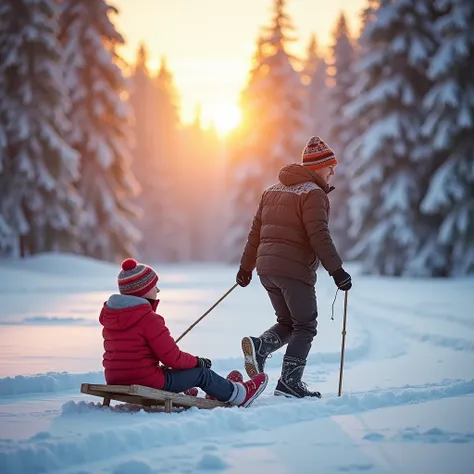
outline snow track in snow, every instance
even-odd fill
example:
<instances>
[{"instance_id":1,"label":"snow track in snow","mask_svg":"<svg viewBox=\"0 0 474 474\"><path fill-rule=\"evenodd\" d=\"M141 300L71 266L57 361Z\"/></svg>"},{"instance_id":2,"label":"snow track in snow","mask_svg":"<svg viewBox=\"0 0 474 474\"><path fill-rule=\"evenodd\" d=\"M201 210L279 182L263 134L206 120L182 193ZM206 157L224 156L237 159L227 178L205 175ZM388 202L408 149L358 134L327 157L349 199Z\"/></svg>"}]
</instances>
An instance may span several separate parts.
<instances>
[{"instance_id":1,"label":"snow track in snow","mask_svg":"<svg viewBox=\"0 0 474 474\"><path fill-rule=\"evenodd\" d=\"M474 330L474 320L455 314L458 311L463 311L463 309L457 309L454 304L447 308L441 305L435 306L429 306L424 302L420 302L419 307L416 309L409 305L400 304L399 302L391 302L381 303L378 299L370 298L365 297L358 297L357 305L372 308L378 308L382 313L387 311L397 314L399 319L408 316L429 320L430 322L437 321L442 323L451 322L469 329Z\"/></svg>"},{"instance_id":2,"label":"snow track in snow","mask_svg":"<svg viewBox=\"0 0 474 474\"><path fill-rule=\"evenodd\" d=\"M417 325L413 321L407 322L403 316L398 316L402 314L398 308L384 308L384 313L388 313L393 317L388 317L380 316L380 312L377 309L377 305L371 303L364 306L364 318L368 321L382 321L386 326L386 331L390 328L408 338L418 342L427 342L436 346L451 349L457 351L470 352L474 352L474 342L473 337L467 338L456 336L451 336L437 333L439 330L441 333L442 328L432 325L427 327L425 326L423 330L417 329Z\"/></svg>"}]
</instances>

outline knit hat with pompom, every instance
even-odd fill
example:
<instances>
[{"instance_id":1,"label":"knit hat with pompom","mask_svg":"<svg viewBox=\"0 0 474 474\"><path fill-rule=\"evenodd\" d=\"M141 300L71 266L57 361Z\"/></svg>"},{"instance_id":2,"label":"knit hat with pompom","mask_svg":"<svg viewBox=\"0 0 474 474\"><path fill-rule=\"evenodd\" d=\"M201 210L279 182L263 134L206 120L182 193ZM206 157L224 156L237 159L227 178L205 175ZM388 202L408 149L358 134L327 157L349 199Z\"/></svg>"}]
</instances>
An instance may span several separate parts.
<instances>
[{"instance_id":1,"label":"knit hat with pompom","mask_svg":"<svg viewBox=\"0 0 474 474\"><path fill-rule=\"evenodd\" d=\"M320 137L312 136L306 144L302 154L302 165L308 167L313 170L320 169L329 166L337 166L337 160L333 151Z\"/></svg>"},{"instance_id":2,"label":"knit hat with pompom","mask_svg":"<svg viewBox=\"0 0 474 474\"><path fill-rule=\"evenodd\" d=\"M120 293L125 295L142 296L152 289L158 283L158 275L152 268L142 263L138 263L135 259L127 258L121 263L122 270L118 276L118 285Z\"/></svg>"}]
</instances>

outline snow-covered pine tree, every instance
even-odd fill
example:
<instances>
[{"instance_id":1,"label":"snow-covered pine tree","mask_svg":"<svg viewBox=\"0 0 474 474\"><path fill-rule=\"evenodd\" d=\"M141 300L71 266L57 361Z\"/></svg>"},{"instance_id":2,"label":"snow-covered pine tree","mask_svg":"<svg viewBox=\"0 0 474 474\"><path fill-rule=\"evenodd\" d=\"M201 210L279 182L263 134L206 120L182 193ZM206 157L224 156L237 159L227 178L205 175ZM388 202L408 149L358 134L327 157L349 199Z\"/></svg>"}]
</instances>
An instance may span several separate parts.
<instances>
[{"instance_id":1,"label":"snow-covered pine tree","mask_svg":"<svg viewBox=\"0 0 474 474\"><path fill-rule=\"evenodd\" d=\"M347 110L351 119L359 121L362 131L347 149L348 156L353 156L350 168L352 193L351 203L352 232L358 241L350 255L363 258L365 272L401 276L418 249L425 230L425 224L420 217L419 206L422 194L420 163L426 151L420 133L423 116L422 101L431 84L426 75L427 66L436 46L431 22L434 18L432 0L422 0L415 2L408 0L382 0L379 8L374 12L375 18L366 24L361 40L361 57L356 65L355 74L359 78L352 93L354 98Z\"/></svg>"},{"instance_id":2,"label":"snow-covered pine tree","mask_svg":"<svg viewBox=\"0 0 474 474\"><path fill-rule=\"evenodd\" d=\"M133 110L134 138L132 170L140 185L144 185L148 186L150 183L143 180L150 170L143 164L143 160L150 160L153 153L154 139L154 134L156 126L154 123L155 116L153 115L155 106L153 92L153 82L147 65L148 59L148 53L144 44L140 44L137 53L132 75L130 82L130 104ZM140 200L144 198L142 193L138 199Z\"/></svg>"},{"instance_id":3,"label":"snow-covered pine tree","mask_svg":"<svg viewBox=\"0 0 474 474\"><path fill-rule=\"evenodd\" d=\"M161 220L159 210L161 205L159 183L163 179L159 172L159 161L156 146L157 121L156 110L159 105L156 100L157 93L147 65L148 55L145 45L141 44L138 50L131 80L130 101L133 110L134 124L134 144L132 150L132 171L140 186L142 192L135 198L135 202L140 209L141 213L137 226L143 237L137 245L138 253L142 259L149 261L156 261L161 242L157 234Z\"/></svg>"},{"instance_id":4,"label":"snow-covered pine tree","mask_svg":"<svg viewBox=\"0 0 474 474\"><path fill-rule=\"evenodd\" d=\"M309 39L303 64L303 68L301 72L301 79L304 85L308 85L311 81L312 76L320 64L321 58L319 51L318 43L316 35L312 33Z\"/></svg>"},{"instance_id":5,"label":"snow-covered pine tree","mask_svg":"<svg viewBox=\"0 0 474 474\"><path fill-rule=\"evenodd\" d=\"M361 12L360 28L355 45L355 54L353 66L354 82L353 87L349 89L349 99L344 110L344 115L352 119L351 127L355 136L364 133L377 117L377 112L366 111L362 116L358 116L356 120L352 106L353 101L357 99L361 91L372 88L376 81L370 74L363 70L367 68L366 63L370 56L370 51L375 49L371 44L372 40L365 32L370 24L376 20L376 13L380 6L381 0L366 0L366 6ZM348 204L350 226L349 231L349 237L355 245L358 241L358 236L363 228L369 228L373 223L369 208L372 198L370 187L362 188L360 184L354 182L354 178L360 174L362 170L357 172L353 166L351 173L346 173L352 198ZM353 246L346 256L350 258L361 258L361 250L354 251ZM359 156L351 154L351 160L355 165L360 160ZM352 153L354 149L353 142L347 145L347 152ZM366 163L371 162L369 157Z\"/></svg>"},{"instance_id":6,"label":"snow-covered pine tree","mask_svg":"<svg viewBox=\"0 0 474 474\"><path fill-rule=\"evenodd\" d=\"M263 60L263 38L259 37L254 55L252 59L252 67L249 74L249 80L246 87L241 93L239 105L242 111L242 120L240 126L226 139L226 158L228 166L226 180L228 184L228 215L227 219L228 231L225 238L224 247L226 248L225 259L233 264L240 260L242 252L250 227L251 222L261 195L265 178L264 165L264 158L260 153L262 137L258 129L258 119L264 111L263 96L252 94L253 88L258 88L263 76L260 65Z\"/></svg>"},{"instance_id":7,"label":"snow-covered pine tree","mask_svg":"<svg viewBox=\"0 0 474 474\"><path fill-rule=\"evenodd\" d=\"M350 90L355 80L353 69L355 58L355 52L353 42L349 32L345 15L341 14L339 18L333 35L332 54L332 65L334 72L331 77L331 85L326 92L325 112L326 116L326 127L322 135L333 149L338 160L338 164L333 182L335 189L330 195L332 213L330 223L336 246L344 259L354 243L349 233L350 221L349 203L351 198L350 182L348 170L353 160L346 148L357 136L353 118L349 117L345 110L346 105L351 101Z\"/></svg>"},{"instance_id":8,"label":"snow-covered pine tree","mask_svg":"<svg viewBox=\"0 0 474 474\"><path fill-rule=\"evenodd\" d=\"M386 2L387 0L370 0L366 0L366 6L361 10L360 15L360 28L358 34L358 38L357 45L362 41L363 43L363 34L368 25L372 22L376 20L376 13L380 6L382 2Z\"/></svg>"},{"instance_id":9,"label":"snow-covered pine tree","mask_svg":"<svg viewBox=\"0 0 474 474\"><path fill-rule=\"evenodd\" d=\"M61 63L61 46L57 39L58 29L58 6L54 0L7 0L0 4L0 71L2 96L0 117L4 148L2 155L0 182L1 196L0 211L2 219L8 226L0 225L0 232L8 238L4 242L8 251L14 254L19 252L30 254L47 251L75 251L76 225L80 201L72 185L78 174L78 155L65 141L68 122L65 114L67 101L62 84Z\"/></svg>"},{"instance_id":10,"label":"snow-covered pine tree","mask_svg":"<svg viewBox=\"0 0 474 474\"><path fill-rule=\"evenodd\" d=\"M315 135L324 137L326 134L326 126L328 119L327 113L325 105L327 85L327 65L325 59L319 52L315 35L312 34L307 49L305 65L303 71L302 81L305 86L306 91L305 96L305 102L307 118L307 137Z\"/></svg>"},{"instance_id":11,"label":"snow-covered pine tree","mask_svg":"<svg viewBox=\"0 0 474 474\"><path fill-rule=\"evenodd\" d=\"M286 0L274 0L274 14L270 25L264 29L262 49L264 54L259 67L262 77L260 82L249 95L249 100L261 100L253 94L263 95L264 115L260 117L258 129L266 158L264 164L269 184L275 181L277 172L283 165L300 160L302 150L308 138L305 128L307 117L304 102L304 93L299 74L293 67L294 58L288 51L288 44L295 40L291 35L295 28L290 17L286 12Z\"/></svg>"},{"instance_id":12,"label":"snow-covered pine tree","mask_svg":"<svg viewBox=\"0 0 474 474\"><path fill-rule=\"evenodd\" d=\"M154 108L154 151L158 172L155 178L157 185L156 207L153 211L158 219L159 223L154 232L158 253L158 259L168 261L179 261L184 259L188 256L189 244L189 236L187 232L184 214L184 200L188 194L181 185L181 181L183 170L181 166L180 101L173 75L167 64L166 58L162 58L159 71L153 81L155 93ZM189 149L185 149L183 160L184 167L190 158Z\"/></svg>"},{"instance_id":13,"label":"snow-covered pine tree","mask_svg":"<svg viewBox=\"0 0 474 474\"><path fill-rule=\"evenodd\" d=\"M130 201L139 188L130 169L131 112L126 100L127 84L120 67L120 61L115 48L124 41L109 17L118 11L103 0L63 0L62 5L60 38L64 46L63 60L66 85L70 94L72 105L70 116L73 127L69 141L80 154L81 174L77 187L84 201L80 230L82 252L95 258L113 261L136 253L135 245L141 236L133 223L139 214Z\"/></svg>"},{"instance_id":14,"label":"snow-covered pine tree","mask_svg":"<svg viewBox=\"0 0 474 474\"><path fill-rule=\"evenodd\" d=\"M14 237L13 230L8 222L7 212L9 207L6 202L8 198L6 184L3 179L4 175L6 178L6 154L7 150L6 133L7 126L6 121L6 114L7 110L6 105L7 100L6 91L6 75L1 67L6 63L2 60L5 52L3 48L4 42L2 32L6 31L5 21L7 20L6 9L10 7L5 3L0 5L0 72L0 255L9 254L12 252L12 248L14 241Z\"/></svg>"},{"instance_id":15,"label":"snow-covered pine tree","mask_svg":"<svg viewBox=\"0 0 474 474\"><path fill-rule=\"evenodd\" d=\"M474 3L470 0L437 0L436 4L440 10L440 16L434 25L440 40L440 46L430 63L428 73L434 84L424 99L425 119L423 130L432 154L425 165L428 170L434 162L436 167L421 205L422 211L433 219L435 227L424 241L422 248L410 269L413 275L458 276L474 273L474 28Z\"/></svg>"},{"instance_id":16,"label":"snow-covered pine tree","mask_svg":"<svg viewBox=\"0 0 474 474\"><path fill-rule=\"evenodd\" d=\"M233 199L235 206L232 213L235 216L229 236L234 237L228 242L230 260L235 261L240 257L258 201L264 189L277 180L278 171L283 165L300 161L301 152L308 137L306 129L307 117L303 100L304 92L299 73L295 70L292 64L294 58L287 52L287 45L293 39L289 36L294 29L290 18L285 11L285 0L274 0L274 13L270 26L263 29L257 44L257 51L248 84L242 94L241 105L243 112L243 126L238 135L239 139L236 148L231 151Z\"/></svg>"}]
</instances>

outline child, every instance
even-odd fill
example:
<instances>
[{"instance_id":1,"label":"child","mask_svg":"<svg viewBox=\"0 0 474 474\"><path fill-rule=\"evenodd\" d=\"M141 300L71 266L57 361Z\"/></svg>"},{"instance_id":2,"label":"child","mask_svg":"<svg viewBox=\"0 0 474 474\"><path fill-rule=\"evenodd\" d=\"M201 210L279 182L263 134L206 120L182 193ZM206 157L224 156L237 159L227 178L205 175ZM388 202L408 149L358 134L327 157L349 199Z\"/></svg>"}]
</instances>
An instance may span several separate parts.
<instances>
[{"instance_id":1,"label":"child","mask_svg":"<svg viewBox=\"0 0 474 474\"><path fill-rule=\"evenodd\" d=\"M156 272L150 267L130 258L122 261L122 269L118 276L119 294L113 294L103 306L99 320L103 327L104 349L103 364L107 384L140 385L177 393L184 392L194 387L200 387L211 398L237 406L248 407L265 389L268 382L268 376L262 373L246 382L236 382L234 377L224 378L211 370L211 363L209 359L194 356L180 350L171 336L162 316L155 313L158 304L157 295L159 290L156 286L158 279ZM166 367L161 367L160 362Z\"/></svg>"}]
</instances>

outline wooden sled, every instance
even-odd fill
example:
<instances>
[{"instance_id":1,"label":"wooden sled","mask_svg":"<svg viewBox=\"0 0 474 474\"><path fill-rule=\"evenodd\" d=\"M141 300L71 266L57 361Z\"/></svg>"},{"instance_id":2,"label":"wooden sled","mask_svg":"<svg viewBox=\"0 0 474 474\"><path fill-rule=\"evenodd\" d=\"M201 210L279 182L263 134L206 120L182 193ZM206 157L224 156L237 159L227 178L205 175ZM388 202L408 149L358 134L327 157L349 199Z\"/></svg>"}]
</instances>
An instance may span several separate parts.
<instances>
[{"instance_id":1,"label":"wooden sled","mask_svg":"<svg viewBox=\"0 0 474 474\"><path fill-rule=\"evenodd\" d=\"M227 407L231 405L215 400L211 400L201 397L196 397L188 395L169 392L140 385L115 385L87 384L81 384L81 393L102 397L104 406L110 406L111 400L119 401L148 408L160 409L165 412L170 413L174 411L180 411L194 407L202 409L210 409L218 407Z\"/></svg>"}]
</instances>

